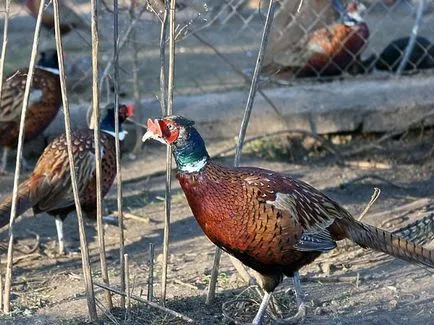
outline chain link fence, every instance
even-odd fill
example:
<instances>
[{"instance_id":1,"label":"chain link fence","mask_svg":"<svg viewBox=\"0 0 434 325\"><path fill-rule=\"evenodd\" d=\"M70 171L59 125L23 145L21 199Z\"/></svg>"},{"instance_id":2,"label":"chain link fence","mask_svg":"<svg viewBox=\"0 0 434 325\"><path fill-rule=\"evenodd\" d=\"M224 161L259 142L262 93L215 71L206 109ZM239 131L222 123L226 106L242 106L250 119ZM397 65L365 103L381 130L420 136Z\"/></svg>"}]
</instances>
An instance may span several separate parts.
<instances>
[{"instance_id":1,"label":"chain link fence","mask_svg":"<svg viewBox=\"0 0 434 325\"><path fill-rule=\"evenodd\" d=\"M330 78L349 79L357 77L386 79L396 74L405 52L416 23L417 11L422 1L424 6L415 43L407 64L402 67L405 73L417 72L432 73L434 65L434 45L432 47L434 27L433 0L362 0L358 1L312 0L280 0L264 63L261 87L273 87L301 82L315 82ZM258 0L179 0L177 9L178 35L176 66L176 94L199 94L240 89L247 87L258 48L267 2ZM160 53L159 49L160 25L157 16L144 8L144 1L122 0L120 4L120 82L121 96L132 99L134 91L133 69L139 73L136 84L140 97L159 96ZM91 53L90 31L81 26L64 36L65 51L71 100L76 103L91 102ZM25 4L34 0L13 2L10 23L9 44L5 68L6 74L20 67L27 66L35 21ZM112 0L100 0L100 40L101 74L104 80L110 80L110 76L103 72L113 56L113 25ZM90 25L90 2L86 0L63 0L63 19L78 19L68 11L76 12L81 20ZM41 49L54 47L53 33L46 29L41 40ZM111 89L110 83L103 81L101 87L104 99L109 100ZM413 75L419 77L421 73Z\"/></svg>"}]
</instances>

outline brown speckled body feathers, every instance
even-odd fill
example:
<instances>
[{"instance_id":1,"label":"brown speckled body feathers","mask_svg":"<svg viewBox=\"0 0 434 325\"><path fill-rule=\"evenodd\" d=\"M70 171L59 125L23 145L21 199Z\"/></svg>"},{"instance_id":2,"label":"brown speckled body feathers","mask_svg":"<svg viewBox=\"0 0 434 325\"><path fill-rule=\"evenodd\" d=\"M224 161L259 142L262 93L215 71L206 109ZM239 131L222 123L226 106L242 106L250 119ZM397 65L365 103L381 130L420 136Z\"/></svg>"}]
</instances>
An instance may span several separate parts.
<instances>
[{"instance_id":1,"label":"brown speckled body feathers","mask_svg":"<svg viewBox=\"0 0 434 325\"><path fill-rule=\"evenodd\" d=\"M61 97L59 76L43 69L35 68L34 75L25 122L25 140L29 140L37 136L43 132L53 120L57 114L61 103ZM21 114L25 85L28 69L20 69L13 74L7 77L4 83L0 105L0 145L9 148L16 146L18 139L20 118Z\"/></svg>"},{"instance_id":2,"label":"brown speckled body feathers","mask_svg":"<svg viewBox=\"0 0 434 325\"><path fill-rule=\"evenodd\" d=\"M277 74L283 75L289 73L293 73L300 77L325 76L332 76L341 74L344 71L352 64L356 62L367 43L369 36L369 31L366 23L362 23L355 26L350 26L340 23L335 24L319 29L308 35L299 42L292 51L292 56L288 52L282 61L276 58ZM291 58L295 56L298 58Z\"/></svg>"},{"instance_id":3,"label":"brown speckled body feathers","mask_svg":"<svg viewBox=\"0 0 434 325\"><path fill-rule=\"evenodd\" d=\"M43 152L31 176L19 186L19 195L17 212L18 216L32 206L35 213L46 212L54 216L58 216L63 219L75 208L71 183L66 140L66 136L62 135L54 140ZM72 140L77 180L81 205L88 218L95 218L96 206L96 184L93 130L85 129L72 132ZM102 173L103 177L102 186L102 196L108 192L114 180L116 173L115 146L114 137L101 131L102 155ZM11 196L4 200L0 206L0 228L8 223L11 205Z\"/></svg>"},{"instance_id":4,"label":"brown speckled body feathers","mask_svg":"<svg viewBox=\"0 0 434 325\"><path fill-rule=\"evenodd\" d=\"M326 196L307 184L284 175L257 168L231 168L219 165L211 161L200 172L188 173L179 172L177 177L186 196L194 216L207 236L214 243L260 273L264 279L264 288L268 291L273 291L284 275L291 276L303 266L310 263L323 252L333 249L336 245L335 241L348 238L362 246L382 251L406 260L434 267L434 253L384 231L357 221L345 210Z\"/></svg>"}]
</instances>

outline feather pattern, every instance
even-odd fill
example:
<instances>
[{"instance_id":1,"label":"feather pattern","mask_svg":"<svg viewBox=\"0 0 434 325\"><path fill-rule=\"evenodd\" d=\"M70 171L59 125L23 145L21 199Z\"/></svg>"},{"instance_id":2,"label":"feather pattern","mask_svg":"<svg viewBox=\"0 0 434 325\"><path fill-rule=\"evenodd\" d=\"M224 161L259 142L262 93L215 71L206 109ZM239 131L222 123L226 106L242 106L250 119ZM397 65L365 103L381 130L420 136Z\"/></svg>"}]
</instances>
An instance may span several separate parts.
<instances>
[{"instance_id":1,"label":"feather pattern","mask_svg":"<svg viewBox=\"0 0 434 325\"><path fill-rule=\"evenodd\" d=\"M35 68L28 109L25 121L25 140L29 140L40 134L50 124L57 114L61 103L60 83L59 76L43 69ZM0 105L0 145L7 147L12 147L16 145L19 131L19 124L21 115L25 86L28 70L26 69L20 69L13 74L7 77L4 83Z\"/></svg>"}]
</instances>

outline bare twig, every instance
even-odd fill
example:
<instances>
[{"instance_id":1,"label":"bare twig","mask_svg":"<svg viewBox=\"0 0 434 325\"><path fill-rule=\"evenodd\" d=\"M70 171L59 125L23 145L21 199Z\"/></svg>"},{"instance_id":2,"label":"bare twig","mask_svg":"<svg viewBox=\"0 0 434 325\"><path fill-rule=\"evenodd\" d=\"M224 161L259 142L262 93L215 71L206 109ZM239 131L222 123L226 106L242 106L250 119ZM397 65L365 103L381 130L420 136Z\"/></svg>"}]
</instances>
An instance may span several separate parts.
<instances>
[{"instance_id":1,"label":"bare twig","mask_svg":"<svg viewBox=\"0 0 434 325\"><path fill-rule=\"evenodd\" d=\"M3 273L0 265L0 310L4 309L3 308Z\"/></svg>"},{"instance_id":2,"label":"bare twig","mask_svg":"<svg viewBox=\"0 0 434 325\"><path fill-rule=\"evenodd\" d=\"M92 49L92 96L93 118L95 122L94 128L95 158L96 186L96 203L97 225L101 275L103 282L109 285L109 280L107 267L105 246L104 231L102 215L103 211L102 182L102 165L100 133L100 102L98 84L98 60L99 46L98 23L98 19L97 4L96 0L91 0L91 27ZM111 294L109 291L105 291L105 298L108 309L113 309L113 304Z\"/></svg>"},{"instance_id":3,"label":"bare twig","mask_svg":"<svg viewBox=\"0 0 434 325\"><path fill-rule=\"evenodd\" d=\"M160 89L161 93L160 102L162 116L166 115L167 100L166 91L167 91L166 84L166 45L166 41L167 29L168 23L167 18L169 10L169 1L165 0L165 5L166 7L163 16L161 24L160 41Z\"/></svg>"},{"instance_id":4,"label":"bare twig","mask_svg":"<svg viewBox=\"0 0 434 325\"><path fill-rule=\"evenodd\" d=\"M184 282L178 279L174 279L173 282L177 284L179 284L194 290L198 290L200 289L196 286L192 284Z\"/></svg>"},{"instance_id":5,"label":"bare twig","mask_svg":"<svg viewBox=\"0 0 434 325\"><path fill-rule=\"evenodd\" d=\"M13 247L14 235L13 226L16 216L18 193L19 178L21 170L23 146L24 140L24 127L31 86L34 72L34 68L38 49L39 40L42 16L45 0L41 0L39 9L35 29L32 49L29 66L23 99L23 101L20 122L16 161L12 199L12 204L9 225L9 237L5 283L4 310L5 314L10 312L10 296L12 276L13 254Z\"/></svg>"},{"instance_id":6,"label":"bare twig","mask_svg":"<svg viewBox=\"0 0 434 325\"><path fill-rule=\"evenodd\" d=\"M274 16L275 2L274 0L270 0L266 19L256 63L254 73L252 79L250 91L241 125L237 147L234 162L234 166L238 166L245 136L250 117L257 88L257 83L266 47L268 41L268 37ZM220 248L216 247L216 254L217 256L214 260L214 264L212 270L210 283L212 282L214 286L209 285L207 300L209 304L215 297L209 293L215 293L215 284L217 279L219 262ZM253 280L246 270L241 262L234 258L232 258L232 262L240 274L244 276L249 283Z\"/></svg>"},{"instance_id":7,"label":"bare twig","mask_svg":"<svg viewBox=\"0 0 434 325\"><path fill-rule=\"evenodd\" d=\"M108 318L112 323L116 325L120 325L120 324L116 318L113 315L110 311L110 310L105 307L104 305L99 299L95 298L96 304L99 309L103 312L104 316ZM104 290L106 290L105 288Z\"/></svg>"},{"instance_id":8,"label":"bare twig","mask_svg":"<svg viewBox=\"0 0 434 325\"><path fill-rule=\"evenodd\" d=\"M221 253L222 253L221 249L217 247L215 252L212 272L216 272L215 277L213 273L211 274L210 281L208 287L206 299L205 303L207 304L205 305L210 305L212 302L215 296L216 287L218 271L220 263L221 257Z\"/></svg>"},{"instance_id":9,"label":"bare twig","mask_svg":"<svg viewBox=\"0 0 434 325\"><path fill-rule=\"evenodd\" d=\"M141 104L141 90L139 76L139 69L140 71L138 55L139 50L136 37L137 29L133 29L131 35L131 39L133 50L132 66L133 80L133 92L135 111L135 118L141 122L143 114ZM143 129L139 126L136 125L135 129L136 135L136 139L134 147L132 152L137 154L141 151L142 147L142 143ZM130 19L134 18L133 9L130 12ZM132 4L130 8L133 8Z\"/></svg>"},{"instance_id":10,"label":"bare twig","mask_svg":"<svg viewBox=\"0 0 434 325\"><path fill-rule=\"evenodd\" d=\"M416 42L416 38L418 34L422 19L425 6L425 0L419 0L418 2L419 4L415 21L404 55L404 56L401 61L396 72L397 75L403 74L402 73L413 51Z\"/></svg>"},{"instance_id":11,"label":"bare twig","mask_svg":"<svg viewBox=\"0 0 434 325\"><path fill-rule=\"evenodd\" d=\"M63 55L63 48L60 30L59 5L58 0L53 0L55 31L56 46L58 57L61 90L64 114L65 127L70 173L72 187L78 221L79 228L82 263L89 315L91 321L96 321L97 317L93 284L89 258L89 254L85 230L84 223L75 171L74 156L71 138L71 126L69 106L67 91ZM45 3L41 0L41 4Z\"/></svg>"},{"instance_id":12,"label":"bare twig","mask_svg":"<svg viewBox=\"0 0 434 325\"><path fill-rule=\"evenodd\" d=\"M145 304L149 306L160 310L183 320L189 323L194 323L194 320L186 316L171 309L162 306L154 302L148 301L135 295L131 295L131 299L132 299ZM95 285L102 288L109 290L114 293L118 294L125 297L126 293L117 289L105 285L101 283L95 282Z\"/></svg>"},{"instance_id":13,"label":"bare twig","mask_svg":"<svg viewBox=\"0 0 434 325\"><path fill-rule=\"evenodd\" d=\"M131 294L130 290L129 273L129 267L128 254L124 254L125 278L125 282L126 302L126 319L128 322L131 318Z\"/></svg>"},{"instance_id":14,"label":"bare twig","mask_svg":"<svg viewBox=\"0 0 434 325\"><path fill-rule=\"evenodd\" d=\"M371 207L375 202L377 200L381 193L381 190L378 188L374 188L374 192L370 200L365 208L360 215L358 219L358 221L361 221L364 217Z\"/></svg>"},{"instance_id":15,"label":"bare twig","mask_svg":"<svg viewBox=\"0 0 434 325\"><path fill-rule=\"evenodd\" d=\"M163 305L165 305L167 282L167 270L169 250L170 219L171 197L171 184L172 162L172 150L171 146L167 146L166 159L166 177L165 200L165 218L164 223L163 246L163 263L162 272L161 295ZM167 92L167 115L172 115L173 111L174 76L175 72L175 14L176 0L170 0L169 17L169 62L168 69Z\"/></svg>"},{"instance_id":16,"label":"bare twig","mask_svg":"<svg viewBox=\"0 0 434 325\"><path fill-rule=\"evenodd\" d=\"M4 64L7 50L8 40L8 32L9 20L10 4L10 0L5 0L4 20L3 33L3 39L1 55L0 60L0 101L2 97L3 80L4 70ZM1 308L2 307L0 303L0 310Z\"/></svg>"},{"instance_id":17,"label":"bare twig","mask_svg":"<svg viewBox=\"0 0 434 325\"><path fill-rule=\"evenodd\" d=\"M388 180L383 177L373 174L366 174L368 175L364 175L353 178L349 180L345 180L340 186L342 188L346 187L351 184L370 178L379 180L381 181L397 188L406 189L406 187L405 186L394 183Z\"/></svg>"},{"instance_id":18,"label":"bare twig","mask_svg":"<svg viewBox=\"0 0 434 325\"><path fill-rule=\"evenodd\" d=\"M119 242L120 264L120 280L121 290L125 292L125 282L126 280L124 260L124 228L122 200L122 187L121 162L120 158L121 152L119 137L119 81L119 48L120 50L119 41L119 31L118 0L114 0L113 4L114 12L113 20L114 28L114 49L113 57L114 75L113 81L114 83L114 88L115 124L115 139L117 183L117 200L119 231ZM121 308L125 308L125 301L124 297L121 297ZM133 27L133 22L129 25Z\"/></svg>"},{"instance_id":19,"label":"bare twig","mask_svg":"<svg viewBox=\"0 0 434 325\"><path fill-rule=\"evenodd\" d=\"M258 140L266 140L278 136L286 134L300 134L306 137L310 137L314 139L320 143L324 148L332 154L336 156L339 161L342 161L342 158L339 152L332 143L325 138L320 135L304 130L299 130L295 129L293 130L283 130L269 133L262 135L251 137L244 140L244 145L252 142ZM214 157L222 156L231 152L236 149L236 145L223 149L213 154L213 158Z\"/></svg>"},{"instance_id":20,"label":"bare twig","mask_svg":"<svg viewBox=\"0 0 434 325\"><path fill-rule=\"evenodd\" d=\"M149 243L149 251L148 249L149 254L149 258L148 262L149 270L147 288L147 299L148 301L152 301L153 299L153 286L154 266L154 245L153 243Z\"/></svg>"}]
</instances>

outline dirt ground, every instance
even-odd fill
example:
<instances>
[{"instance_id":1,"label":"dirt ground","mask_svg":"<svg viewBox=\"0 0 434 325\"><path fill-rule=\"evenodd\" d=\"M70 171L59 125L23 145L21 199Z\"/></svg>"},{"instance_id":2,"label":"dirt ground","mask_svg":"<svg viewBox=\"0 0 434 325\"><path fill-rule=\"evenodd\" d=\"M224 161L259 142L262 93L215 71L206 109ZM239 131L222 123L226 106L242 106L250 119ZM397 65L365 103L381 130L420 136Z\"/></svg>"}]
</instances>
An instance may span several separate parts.
<instances>
[{"instance_id":1,"label":"dirt ground","mask_svg":"<svg viewBox=\"0 0 434 325\"><path fill-rule=\"evenodd\" d=\"M260 166L285 173L304 180L325 192L357 216L362 211L377 186L383 192L364 220L377 226L398 227L412 220L404 217L384 225L385 218L372 216L378 212L387 212L399 206L424 198L434 204L434 182L433 129L391 140L374 151L348 157L343 167L336 163L335 157L319 147L303 151L300 142L283 139L248 145L241 165ZM350 245L345 248L341 247L323 256L301 271L303 288L309 302L304 324L431 324L434 316L434 275L427 269ZM56 232L53 218L46 215L32 216L28 213L16 221L17 247L21 251L35 244L35 232L40 236L40 243L35 252L29 255L16 251L12 294L13 314L0 317L1 324L81 324L86 322L87 311L81 269L80 255L56 256ZM194 219L176 181L174 179L167 296L167 306L193 319L199 324L233 324L222 312L238 321L251 321L257 307L255 303L242 307L229 301L242 293L247 288L235 271L227 255L223 256L220 270L216 301L210 306L205 306L204 299L213 258L214 247L203 234ZM143 219L127 219L125 223L126 248L130 261L130 282L134 294L146 297L148 270L148 244L155 243L156 259L154 278L154 294L157 301L160 296L161 264L161 247L163 231L164 191L165 176L160 173L165 159L165 149L157 145L147 145L143 152L134 159L125 155L122 166L124 209ZM106 313L105 324L183 324L183 321L134 302L131 321L124 321L124 314L119 308ZM109 272L112 284L117 285L119 270L118 227L105 225ZM378 137L345 135L330 138L342 153L373 142ZM100 281L97 241L95 227L89 223L86 228L89 242L94 280ZM283 292L292 286L290 279L286 279L277 295L282 309L286 314L294 311L294 300L291 292ZM79 245L76 219L71 215L66 222L66 234L72 248ZM6 195L12 188L12 175L2 177L1 195ZM109 211L115 208L116 185L105 199L105 206ZM211 155L231 144L227 142L216 142L207 144ZM259 296L251 289L241 295L259 302ZM7 242L8 229L1 229L0 238L3 243ZM231 165L234 158L230 155L218 160ZM96 288L98 301L103 301L102 291ZM3 250L1 268L4 273L5 250ZM349 182L359 176L367 176L364 180Z\"/></svg>"}]
</instances>

